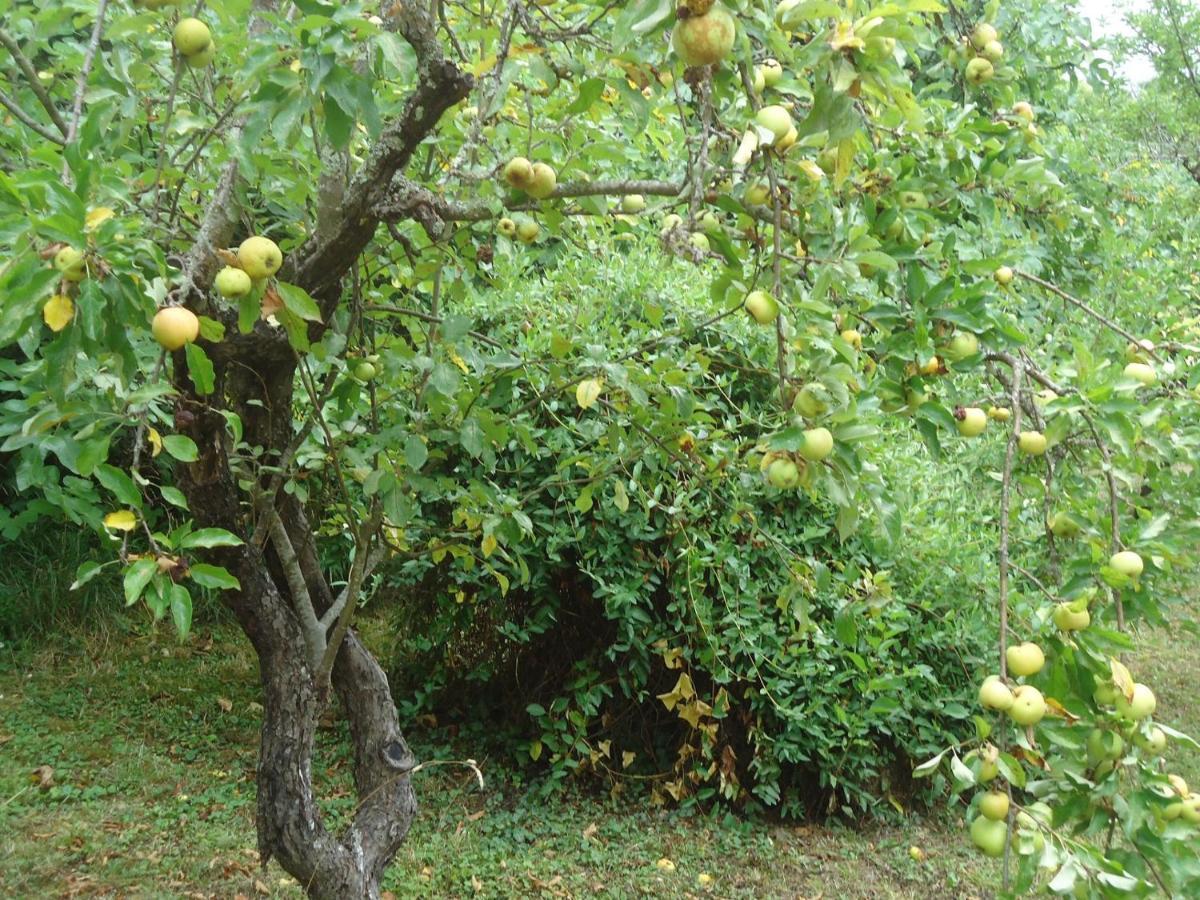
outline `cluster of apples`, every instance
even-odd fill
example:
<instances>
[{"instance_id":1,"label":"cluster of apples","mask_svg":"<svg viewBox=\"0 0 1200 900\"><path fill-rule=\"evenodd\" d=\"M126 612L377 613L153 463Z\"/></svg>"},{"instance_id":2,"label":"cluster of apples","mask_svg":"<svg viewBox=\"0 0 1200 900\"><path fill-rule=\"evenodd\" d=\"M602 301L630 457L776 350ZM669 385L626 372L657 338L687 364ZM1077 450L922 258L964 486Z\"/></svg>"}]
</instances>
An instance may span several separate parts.
<instances>
[{"instance_id":1,"label":"cluster of apples","mask_svg":"<svg viewBox=\"0 0 1200 900\"><path fill-rule=\"evenodd\" d=\"M993 78L995 73L995 64L999 63L1003 56L1003 46L998 39L998 33L994 26L986 22L980 22L975 27L971 35L963 39L963 49L968 57L965 73L966 81L975 86L982 85Z\"/></svg>"},{"instance_id":2,"label":"cluster of apples","mask_svg":"<svg viewBox=\"0 0 1200 900\"><path fill-rule=\"evenodd\" d=\"M254 236L243 241L236 254L237 265L222 267L214 280L214 287L223 298L235 300L245 296L260 282L274 275L282 265L283 258L280 249L270 238ZM168 306L159 309L153 319L151 329L153 337L167 351L176 351L198 339L200 327L199 319L192 311L180 306Z\"/></svg>"},{"instance_id":3,"label":"cluster of apples","mask_svg":"<svg viewBox=\"0 0 1200 900\"><path fill-rule=\"evenodd\" d=\"M190 17L180 19L173 30L173 43L177 51L191 68L203 68L212 63L216 53L216 46L209 28L203 21Z\"/></svg>"},{"instance_id":4,"label":"cluster of apples","mask_svg":"<svg viewBox=\"0 0 1200 900\"><path fill-rule=\"evenodd\" d=\"M707 210L696 217L696 223L702 230L690 232L688 236L688 244L702 252L709 252L711 245L707 234L718 232L722 227L720 219L712 210ZM661 222L660 237L667 239L670 234L683 225L683 218L674 212L663 217Z\"/></svg>"},{"instance_id":5,"label":"cluster of apples","mask_svg":"<svg viewBox=\"0 0 1200 900\"><path fill-rule=\"evenodd\" d=\"M767 483L778 489L784 490L793 489L810 481L812 473L809 463L818 463L825 459L833 452L834 440L830 431L823 426L803 430L803 443L795 453L784 453L773 451L766 452L760 461L759 469Z\"/></svg>"}]
</instances>

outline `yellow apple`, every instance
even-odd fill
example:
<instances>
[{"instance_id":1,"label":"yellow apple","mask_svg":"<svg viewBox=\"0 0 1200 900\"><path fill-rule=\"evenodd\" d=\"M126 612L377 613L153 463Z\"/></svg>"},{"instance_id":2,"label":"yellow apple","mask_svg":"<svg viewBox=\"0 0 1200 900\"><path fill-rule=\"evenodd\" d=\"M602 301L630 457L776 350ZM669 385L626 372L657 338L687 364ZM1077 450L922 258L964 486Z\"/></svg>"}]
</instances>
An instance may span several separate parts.
<instances>
[{"instance_id":1,"label":"yellow apple","mask_svg":"<svg viewBox=\"0 0 1200 900\"><path fill-rule=\"evenodd\" d=\"M259 235L244 240L238 249L237 256L242 269L255 281L274 275L282 265L283 258L280 249L271 239Z\"/></svg>"},{"instance_id":2,"label":"yellow apple","mask_svg":"<svg viewBox=\"0 0 1200 900\"><path fill-rule=\"evenodd\" d=\"M174 46L181 55L187 57L205 50L212 41L211 32L205 23L195 18L188 17L180 20L175 27L173 33Z\"/></svg>"},{"instance_id":3,"label":"yellow apple","mask_svg":"<svg viewBox=\"0 0 1200 900\"><path fill-rule=\"evenodd\" d=\"M1018 724L1025 726L1037 724L1044 717L1047 707L1041 692L1036 688L1027 684L1022 684L1013 689L1013 705L1008 711L1009 716Z\"/></svg>"},{"instance_id":4,"label":"yellow apple","mask_svg":"<svg viewBox=\"0 0 1200 900\"><path fill-rule=\"evenodd\" d=\"M778 458L771 462L767 470L767 479L772 486L781 489L790 489L795 487L799 484L800 478L799 470L795 462L786 458Z\"/></svg>"},{"instance_id":5,"label":"yellow apple","mask_svg":"<svg viewBox=\"0 0 1200 900\"><path fill-rule=\"evenodd\" d=\"M227 298L239 298L249 293L253 286L252 280L246 272L239 268L227 266L220 270L214 280L214 286L221 296Z\"/></svg>"},{"instance_id":6,"label":"yellow apple","mask_svg":"<svg viewBox=\"0 0 1200 900\"><path fill-rule=\"evenodd\" d=\"M184 57L185 61L189 67L198 69L206 67L212 63L215 58L217 50L215 42L210 42L204 49L196 53Z\"/></svg>"},{"instance_id":7,"label":"yellow apple","mask_svg":"<svg viewBox=\"0 0 1200 900\"><path fill-rule=\"evenodd\" d=\"M508 217L502 217L497 224L497 229L498 233L511 239L517 235L517 225L515 221Z\"/></svg>"},{"instance_id":8,"label":"yellow apple","mask_svg":"<svg viewBox=\"0 0 1200 900\"><path fill-rule=\"evenodd\" d=\"M1014 278L1014 270L1006 264L997 268L993 273L993 277L997 284L1003 287L1011 284Z\"/></svg>"},{"instance_id":9,"label":"yellow apple","mask_svg":"<svg viewBox=\"0 0 1200 900\"><path fill-rule=\"evenodd\" d=\"M755 117L757 123L772 133L776 142L780 141L794 128L791 116L787 109L779 105L767 105L758 110Z\"/></svg>"},{"instance_id":10,"label":"yellow apple","mask_svg":"<svg viewBox=\"0 0 1200 900\"><path fill-rule=\"evenodd\" d=\"M1012 110L1013 114L1023 119L1027 122L1033 122L1035 115L1033 107L1026 101L1019 101L1013 105Z\"/></svg>"},{"instance_id":11,"label":"yellow apple","mask_svg":"<svg viewBox=\"0 0 1200 900\"><path fill-rule=\"evenodd\" d=\"M152 322L152 335L163 348L169 351L175 351L196 340L199 334L199 320L191 311L182 307L165 307L158 310Z\"/></svg>"},{"instance_id":12,"label":"yellow apple","mask_svg":"<svg viewBox=\"0 0 1200 900\"><path fill-rule=\"evenodd\" d=\"M976 57L967 64L965 71L965 75L967 82L974 86L979 86L991 80L994 75L994 69L992 63L984 57Z\"/></svg>"},{"instance_id":13,"label":"yellow apple","mask_svg":"<svg viewBox=\"0 0 1200 900\"><path fill-rule=\"evenodd\" d=\"M998 421L1010 421L1012 413L1010 409L1006 407L1000 407L990 406L987 412L988 418Z\"/></svg>"},{"instance_id":14,"label":"yellow apple","mask_svg":"<svg viewBox=\"0 0 1200 900\"><path fill-rule=\"evenodd\" d=\"M524 243L529 244L536 240L540 232L540 227L538 223L531 219L523 219L517 226L517 238Z\"/></svg>"},{"instance_id":15,"label":"yellow apple","mask_svg":"<svg viewBox=\"0 0 1200 900\"><path fill-rule=\"evenodd\" d=\"M993 64L999 62L1003 56L1003 47L1000 41L996 40L987 43L981 51L981 56Z\"/></svg>"},{"instance_id":16,"label":"yellow apple","mask_svg":"<svg viewBox=\"0 0 1200 900\"><path fill-rule=\"evenodd\" d=\"M1071 603L1061 603L1056 605L1052 615L1055 625L1064 632L1077 631L1085 629L1090 625L1090 613L1086 608L1079 610L1073 609Z\"/></svg>"},{"instance_id":17,"label":"yellow apple","mask_svg":"<svg viewBox=\"0 0 1200 900\"><path fill-rule=\"evenodd\" d=\"M1109 566L1116 571L1130 578L1136 578L1141 575L1144 569L1144 563L1139 554L1133 551L1125 550L1112 555L1109 561Z\"/></svg>"},{"instance_id":18,"label":"yellow apple","mask_svg":"<svg viewBox=\"0 0 1200 900\"><path fill-rule=\"evenodd\" d=\"M1046 452L1047 446L1047 442L1045 437L1041 432L1033 431L1022 431L1018 437L1018 447L1019 451L1027 455L1040 456Z\"/></svg>"},{"instance_id":19,"label":"yellow apple","mask_svg":"<svg viewBox=\"0 0 1200 900\"><path fill-rule=\"evenodd\" d=\"M1123 374L1127 377L1137 381L1144 386L1152 386L1157 380L1157 375L1155 369L1149 364L1138 362L1130 362L1124 367Z\"/></svg>"},{"instance_id":20,"label":"yellow apple","mask_svg":"<svg viewBox=\"0 0 1200 900\"><path fill-rule=\"evenodd\" d=\"M986 678L980 687L978 697L980 703L984 708L1005 711L1011 709L1014 701L1014 694L1005 683L996 675L991 675Z\"/></svg>"},{"instance_id":21,"label":"yellow apple","mask_svg":"<svg viewBox=\"0 0 1200 900\"><path fill-rule=\"evenodd\" d=\"M970 438L975 437L983 433L987 424L987 417L983 410L979 408L970 407L960 409L960 415L956 415L957 421L957 428L961 436Z\"/></svg>"},{"instance_id":22,"label":"yellow apple","mask_svg":"<svg viewBox=\"0 0 1200 900\"><path fill-rule=\"evenodd\" d=\"M780 63L776 60L772 58L767 58L760 64L759 69L762 73L766 87L774 87L783 77L784 71Z\"/></svg>"},{"instance_id":23,"label":"yellow apple","mask_svg":"<svg viewBox=\"0 0 1200 900\"><path fill-rule=\"evenodd\" d=\"M503 176L507 183L515 188L524 189L533 181L533 166L527 158L519 156L511 159L504 167Z\"/></svg>"},{"instance_id":24,"label":"yellow apple","mask_svg":"<svg viewBox=\"0 0 1200 900\"><path fill-rule=\"evenodd\" d=\"M550 166L544 163L539 162L532 165L532 179L524 189L530 196L536 199L544 199L552 195L557 185L557 178L555 170Z\"/></svg>"},{"instance_id":25,"label":"yellow apple","mask_svg":"<svg viewBox=\"0 0 1200 900\"><path fill-rule=\"evenodd\" d=\"M755 290L748 295L743 306L758 324L769 324L775 320L779 313L778 303L773 296L763 290Z\"/></svg>"},{"instance_id":26,"label":"yellow apple","mask_svg":"<svg viewBox=\"0 0 1200 900\"><path fill-rule=\"evenodd\" d=\"M1006 792L992 789L982 796L979 803L979 808L982 815L988 819L995 821L1001 821L1007 818L1010 806L1010 799Z\"/></svg>"},{"instance_id":27,"label":"yellow apple","mask_svg":"<svg viewBox=\"0 0 1200 900\"><path fill-rule=\"evenodd\" d=\"M970 38L970 42L976 50L982 51L987 44L998 39L998 34L995 28L990 23L982 22L977 24Z\"/></svg>"},{"instance_id":28,"label":"yellow apple","mask_svg":"<svg viewBox=\"0 0 1200 900\"><path fill-rule=\"evenodd\" d=\"M1019 645L1009 646L1006 651L1007 668L1010 675L1021 677L1026 677L1037 673L1043 668L1045 661L1044 653L1038 645L1032 642L1025 642Z\"/></svg>"},{"instance_id":29,"label":"yellow apple","mask_svg":"<svg viewBox=\"0 0 1200 900\"><path fill-rule=\"evenodd\" d=\"M1135 721L1139 721L1152 715L1156 708L1156 697L1150 688L1143 684L1135 683L1133 687L1133 698L1127 698L1119 690L1116 699L1116 709L1119 716Z\"/></svg>"}]
</instances>

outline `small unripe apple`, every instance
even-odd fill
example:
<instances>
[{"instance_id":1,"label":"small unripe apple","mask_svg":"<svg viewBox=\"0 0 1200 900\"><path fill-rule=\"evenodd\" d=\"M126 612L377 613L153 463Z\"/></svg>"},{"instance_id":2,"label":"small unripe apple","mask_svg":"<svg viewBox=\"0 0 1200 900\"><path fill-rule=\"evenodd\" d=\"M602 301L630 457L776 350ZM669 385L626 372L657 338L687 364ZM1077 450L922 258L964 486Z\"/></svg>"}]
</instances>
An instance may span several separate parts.
<instances>
[{"instance_id":1,"label":"small unripe apple","mask_svg":"<svg viewBox=\"0 0 1200 900\"><path fill-rule=\"evenodd\" d=\"M746 297L744 307L757 323L766 325L774 322L779 313L778 303L773 296L762 290L754 290Z\"/></svg>"},{"instance_id":2,"label":"small unripe apple","mask_svg":"<svg viewBox=\"0 0 1200 900\"><path fill-rule=\"evenodd\" d=\"M998 421L1010 421L1012 413L1010 409L1006 407L1000 407L990 406L987 412L988 418Z\"/></svg>"},{"instance_id":3,"label":"small unripe apple","mask_svg":"<svg viewBox=\"0 0 1200 900\"><path fill-rule=\"evenodd\" d=\"M765 76L761 66L757 66L754 71L752 86L753 93L760 96L766 89L766 85Z\"/></svg>"},{"instance_id":4,"label":"small unripe apple","mask_svg":"<svg viewBox=\"0 0 1200 900\"><path fill-rule=\"evenodd\" d=\"M189 17L180 20L175 27L173 34L174 46L181 55L187 57L205 50L212 41L211 33L207 25L198 19Z\"/></svg>"},{"instance_id":5,"label":"small unripe apple","mask_svg":"<svg viewBox=\"0 0 1200 900\"><path fill-rule=\"evenodd\" d=\"M1009 673L1014 676L1023 677L1034 675L1044 667L1045 657L1042 649L1034 642L1025 642L1018 645L1010 646L1006 649L1006 660Z\"/></svg>"},{"instance_id":6,"label":"small unripe apple","mask_svg":"<svg viewBox=\"0 0 1200 900\"><path fill-rule=\"evenodd\" d=\"M671 213L663 217L661 224L661 234L665 235L669 232L682 224L682 217L675 213Z\"/></svg>"},{"instance_id":7,"label":"small unripe apple","mask_svg":"<svg viewBox=\"0 0 1200 900\"><path fill-rule=\"evenodd\" d=\"M1079 535L1081 531L1079 524L1068 514L1063 512L1058 512L1047 518L1047 527L1054 536L1066 539L1073 538Z\"/></svg>"},{"instance_id":8,"label":"small unripe apple","mask_svg":"<svg viewBox=\"0 0 1200 900\"><path fill-rule=\"evenodd\" d=\"M281 267L283 259L280 249L271 239L260 236L254 236L243 241L237 252L238 261L244 271L255 281L274 275Z\"/></svg>"},{"instance_id":9,"label":"small unripe apple","mask_svg":"<svg viewBox=\"0 0 1200 900\"><path fill-rule=\"evenodd\" d=\"M646 207L646 202L642 194L631 194L623 197L621 201L621 212L632 215L644 211Z\"/></svg>"},{"instance_id":10,"label":"small unripe apple","mask_svg":"<svg viewBox=\"0 0 1200 900\"><path fill-rule=\"evenodd\" d=\"M722 226L720 218L711 210L707 210L696 219L698 225L707 233L712 233L720 231Z\"/></svg>"},{"instance_id":11,"label":"small unripe apple","mask_svg":"<svg viewBox=\"0 0 1200 900\"><path fill-rule=\"evenodd\" d=\"M905 209L929 209L929 202L925 194L920 191L902 191L899 196L899 202L901 207Z\"/></svg>"},{"instance_id":12,"label":"small unripe apple","mask_svg":"<svg viewBox=\"0 0 1200 900\"><path fill-rule=\"evenodd\" d=\"M980 52L983 57L993 64L999 62L1003 56L1003 47L1000 41L996 40L989 42Z\"/></svg>"},{"instance_id":13,"label":"small unripe apple","mask_svg":"<svg viewBox=\"0 0 1200 900\"><path fill-rule=\"evenodd\" d=\"M983 57L976 57L969 61L965 70L965 75L967 82L974 86L979 86L991 80L994 75L994 68L991 62Z\"/></svg>"},{"instance_id":14,"label":"small unripe apple","mask_svg":"<svg viewBox=\"0 0 1200 900\"><path fill-rule=\"evenodd\" d=\"M1013 705L1008 711L1008 715L1019 725L1027 726L1037 724L1045 715L1047 707L1041 692L1036 688L1027 684L1022 684L1013 689Z\"/></svg>"},{"instance_id":15,"label":"small unripe apple","mask_svg":"<svg viewBox=\"0 0 1200 900\"><path fill-rule=\"evenodd\" d=\"M1070 603L1061 603L1056 605L1052 615L1055 625L1064 632L1083 630L1090 625L1090 614L1087 609L1073 610Z\"/></svg>"},{"instance_id":16,"label":"small unripe apple","mask_svg":"<svg viewBox=\"0 0 1200 900\"><path fill-rule=\"evenodd\" d=\"M1035 456L1041 456L1046 452L1047 446L1047 442L1045 437L1041 432L1033 431L1022 431L1018 437L1018 449L1025 454Z\"/></svg>"},{"instance_id":17,"label":"small unripe apple","mask_svg":"<svg viewBox=\"0 0 1200 900\"><path fill-rule=\"evenodd\" d=\"M788 131L783 138L776 141L775 146L776 151L782 154L795 145L799 137L797 129L793 126Z\"/></svg>"},{"instance_id":18,"label":"small unripe apple","mask_svg":"<svg viewBox=\"0 0 1200 900\"><path fill-rule=\"evenodd\" d=\"M1133 551L1125 550L1112 555L1109 561L1109 566L1116 571L1130 578L1136 578L1141 575L1144 569L1144 563L1139 554Z\"/></svg>"},{"instance_id":19,"label":"small unripe apple","mask_svg":"<svg viewBox=\"0 0 1200 900\"><path fill-rule=\"evenodd\" d=\"M1104 681L1097 684L1093 692L1093 700L1098 706L1105 707L1111 707L1115 705L1117 693L1115 686L1111 681Z\"/></svg>"},{"instance_id":20,"label":"small unripe apple","mask_svg":"<svg viewBox=\"0 0 1200 900\"><path fill-rule=\"evenodd\" d=\"M524 243L528 244L536 240L540 232L540 227L538 223L531 219L524 219L517 225L517 233L518 239Z\"/></svg>"},{"instance_id":21,"label":"small unripe apple","mask_svg":"<svg viewBox=\"0 0 1200 900\"><path fill-rule=\"evenodd\" d=\"M703 233L697 232L692 232L689 237L689 241L692 246L703 252L708 252L710 249L710 244L707 237Z\"/></svg>"},{"instance_id":22,"label":"small unripe apple","mask_svg":"<svg viewBox=\"0 0 1200 900\"><path fill-rule=\"evenodd\" d=\"M793 128L793 123L790 113L781 105L767 105L758 110L755 117L757 123L771 132L777 142L783 139Z\"/></svg>"},{"instance_id":23,"label":"small unripe apple","mask_svg":"<svg viewBox=\"0 0 1200 900\"><path fill-rule=\"evenodd\" d=\"M979 353L979 340L973 333L960 331L955 333L945 350L945 356L953 361L959 361Z\"/></svg>"},{"instance_id":24,"label":"small unripe apple","mask_svg":"<svg viewBox=\"0 0 1200 900\"><path fill-rule=\"evenodd\" d=\"M759 182L750 185L745 189L744 198L747 204L754 206L762 205L766 203L770 195L770 190L767 184Z\"/></svg>"},{"instance_id":25,"label":"small unripe apple","mask_svg":"<svg viewBox=\"0 0 1200 900\"><path fill-rule=\"evenodd\" d=\"M1155 370L1152 366L1145 363L1137 362L1130 362L1124 367L1123 374L1127 377L1137 381L1144 386L1149 386L1154 384L1157 380L1157 375Z\"/></svg>"},{"instance_id":26,"label":"small unripe apple","mask_svg":"<svg viewBox=\"0 0 1200 900\"><path fill-rule=\"evenodd\" d=\"M55 255L53 263L55 268L61 273L64 280L72 282L78 282L84 279L87 273L86 261L83 253L73 247L63 246Z\"/></svg>"},{"instance_id":27,"label":"small unripe apple","mask_svg":"<svg viewBox=\"0 0 1200 900\"><path fill-rule=\"evenodd\" d=\"M1013 114L1023 119L1027 122L1033 122L1035 115L1033 107L1026 101L1019 101L1013 105L1012 110Z\"/></svg>"},{"instance_id":28,"label":"small unripe apple","mask_svg":"<svg viewBox=\"0 0 1200 900\"><path fill-rule=\"evenodd\" d=\"M365 383L374 379L378 373L376 366L369 361L364 360L358 363L354 368L353 373L353 377L360 382Z\"/></svg>"},{"instance_id":29,"label":"small unripe apple","mask_svg":"<svg viewBox=\"0 0 1200 900\"><path fill-rule=\"evenodd\" d=\"M957 428L961 436L971 438L982 434L986 428L987 422L987 416L981 408L961 408L961 415L957 416Z\"/></svg>"},{"instance_id":30,"label":"small unripe apple","mask_svg":"<svg viewBox=\"0 0 1200 900\"><path fill-rule=\"evenodd\" d=\"M215 42L210 42L204 49L194 54L183 57L190 68L198 69L207 67L212 63L215 58L217 50Z\"/></svg>"},{"instance_id":31,"label":"small unripe apple","mask_svg":"<svg viewBox=\"0 0 1200 900\"><path fill-rule=\"evenodd\" d=\"M1127 698L1119 691L1116 698L1116 712L1123 718L1135 721L1139 721L1148 717L1156 710L1156 698L1150 687L1136 682L1133 687L1133 698Z\"/></svg>"},{"instance_id":32,"label":"small unripe apple","mask_svg":"<svg viewBox=\"0 0 1200 900\"><path fill-rule=\"evenodd\" d=\"M1003 287L1011 284L1014 278L1014 272L1012 268L1006 265L1002 265L995 270L993 277L997 284Z\"/></svg>"},{"instance_id":33,"label":"small unripe apple","mask_svg":"<svg viewBox=\"0 0 1200 900\"><path fill-rule=\"evenodd\" d=\"M196 340L199 334L199 319L190 310L178 306L160 308L153 318L151 330L153 337L166 350L175 351Z\"/></svg>"},{"instance_id":34,"label":"small unripe apple","mask_svg":"<svg viewBox=\"0 0 1200 900\"><path fill-rule=\"evenodd\" d=\"M991 675L986 678L979 688L978 699L983 708L1007 711L1012 707L1014 700L1013 692L997 675Z\"/></svg>"},{"instance_id":35,"label":"small unripe apple","mask_svg":"<svg viewBox=\"0 0 1200 900\"><path fill-rule=\"evenodd\" d=\"M781 489L790 489L796 487L800 480L800 474L796 463L789 459L779 458L771 462L767 470L767 479L772 486Z\"/></svg>"},{"instance_id":36,"label":"small unripe apple","mask_svg":"<svg viewBox=\"0 0 1200 900\"><path fill-rule=\"evenodd\" d=\"M214 280L214 285L219 294L223 297L232 299L241 297L249 293L253 286L252 280L246 272L239 268L227 266L220 270Z\"/></svg>"},{"instance_id":37,"label":"small unripe apple","mask_svg":"<svg viewBox=\"0 0 1200 900\"><path fill-rule=\"evenodd\" d=\"M862 338L860 333L854 329L846 329L840 332L841 338L848 344L855 349L861 349L862 345Z\"/></svg>"},{"instance_id":38,"label":"small unripe apple","mask_svg":"<svg viewBox=\"0 0 1200 900\"><path fill-rule=\"evenodd\" d=\"M532 165L532 178L525 190L530 196L536 199L544 199L553 194L557 184L557 178L555 170L550 166L544 163L539 162Z\"/></svg>"},{"instance_id":39,"label":"small unripe apple","mask_svg":"<svg viewBox=\"0 0 1200 900\"><path fill-rule=\"evenodd\" d=\"M780 63L775 59L771 58L767 58L760 64L759 69L762 72L766 87L774 87L783 77L784 71Z\"/></svg>"},{"instance_id":40,"label":"small unripe apple","mask_svg":"<svg viewBox=\"0 0 1200 900\"><path fill-rule=\"evenodd\" d=\"M533 166L527 158L520 156L511 159L505 166L503 172L503 177L510 186L519 189L526 189L533 180Z\"/></svg>"},{"instance_id":41,"label":"small unripe apple","mask_svg":"<svg viewBox=\"0 0 1200 900\"><path fill-rule=\"evenodd\" d=\"M920 365L919 370L920 374L926 376L932 376L938 374L941 370L942 363L940 359L935 355Z\"/></svg>"},{"instance_id":42,"label":"small unripe apple","mask_svg":"<svg viewBox=\"0 0 1200 900\"><path fill-rule=\"evenodd\" d=\"M793 410L803 416L810 418L814 418L826 412L829 405L818 395L818 388L806 384L797 394L793 404ZM819 390L823 393L825 389L821 388Z\"/></svg>"},{"instance_id":43,"label":"small unripe apple","mask_svg":"<svg viewBox=\"0 0 1200 900\"><path fill-rule=\"evenodd\" d=\"M804 442L798 451L804 459L815 462L820 461L829 456L833 448L833 438L831 432L823 427L812 428L804 431Z\"/></svg>"},{"instance_id":44,"label":"small unripe apple","mask_svg":"<svg viewBox=\"0 0 1200 900\"><path fill-rule=\"evenodd\" d=\"M1131 342L1126 346L1125 353L1125 358L1127 362L1148 362L1148 354L1155 350L1155 343L1147 339L1141 339L1135 343Z\"/></svg>"},{"instance_id":45,"label":"small unripe apple","mask_svg":"<svg viewBox=\"0 0 1200 900\"><path fill-rule=\"evenodd\" d=\"M502 217L497 224L497 229L498 233L505 237L512 238L516 236L517 232L517 225L515 221L508 217Z\"/></svg>"},{"instance_id":46,"label":"small unripe apple","mask_svg":"<svg viewBox=\"0 0 1200 900\"><path fill-rule=\"evenodd\" d=\"M1007 838L1007 822L994 820L980 814L970 825L970 836L974 845L988 857L997 858L1002 857Z\"/></svg>"},{"instance_id":47,"label":"small unripe apple","mask_svg":"<svg viewBox=\"0 0 1200 900\"><path fill-rule=\"evenodd\" d=\"M1167 745L1167 737L1161 728L1153 727L1147 736L1139 732L1135 737L1135 742L1139 747L1148 751L1153 754L1161 754L1165 749Z\"/></svg>"},{"instance_id":48,"label":"small unripe apple","mask_svg":"<svg viewBox=\"0 0 1200 900\"><path fill-rule=\"evenodd\" d=\"M982 22L977 24L970 38L970 42L976 50L982 51L987 44L998 39L998 34L995 28L990 23Z\"/></svg>"},{"instance_id":49,"label":"small unripe apple","mask_svg":"<svg viewBox=\"0 0 1200 900\"><path fill-rule=\"evenodd\" d=\"M705 14L676 20L671 39L672 48L686 66L691 67L717 64L731 53L736 33L735 19L721 5L714 5Z\"/></svg>"},{"instance_id":50,"label":"small unripe apple","mask_svg":"<svg viewBox=\"0 0 1200 900\"><path fill-rule=\"evenodd\" d=\"M981 798L979 804L980 813L988 819L995 821L1001 821L1006 819L1010 808L1010 800L1006 791L992 790L984 794Z\"/></svg>"}]
</instances>

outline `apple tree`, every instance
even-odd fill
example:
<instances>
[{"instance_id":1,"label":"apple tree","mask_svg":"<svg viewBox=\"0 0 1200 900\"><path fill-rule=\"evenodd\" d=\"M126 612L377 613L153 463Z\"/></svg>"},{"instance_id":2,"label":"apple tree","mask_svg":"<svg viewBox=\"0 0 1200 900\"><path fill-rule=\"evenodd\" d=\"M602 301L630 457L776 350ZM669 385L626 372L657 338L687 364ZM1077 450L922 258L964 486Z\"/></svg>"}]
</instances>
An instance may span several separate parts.
<instances>
[{"instance_id":1,"label":"apple tree","mask_svg":"<svg viewBox=\"0 0 1200 900\"><path fill-rule=\"evenodd\" d=\"M506 425L516 414L479 397L539 366L455 311L468 285L486 287L502 260L522 260L533 279L573 252L607 253L638 231L687 276L706 280L713 313L688 333L743 315L760 329L772 412L748 446L730 441L717 464L776 496L822 496L843 540L889 503L867 447L882 423L897 424L932 452L999 432L998 669L980 700L1008 718L978 718L975 736L942 756L957 787L999 783L972 802L971 837L985 852L1019 857L1018 885L1048 870L1056 888L1139 891L1168 879L1183 892L1193 876L1175 861L1200 808L1152 763L1171 730L1152 721L1153 695L1120 663L1129 617L1155 613L1148 587L1186 553L1164 538L1165 518L1193 513L1170 460L1195 453L1179 341L1149 340L1100 298L1084 262L1105 226L1046 148L1044 132L1070 120L1085 57L1076 21L1050 4L968 10L933 0L900 0L870 8L819 0L713 1L344 3L231 0L197 5L66 1L54 6L15 2L3 26L3 235L0 434L22 502L0 518L7 536L49 516L108 536L110 559L81 567L78 583L119 568L125 598L189 631L194 592L217 590L259 655L263 696L257 818L259 847L317 897L372 897L414 819L414 758L403 736L387 678L352 626L373 574L397 556L476 562L534 535L497 462L522 442ZM591 373L553 386L579 410L683 448L689 435L647 406L635 383L641 350L612 358L587 347ZM342 829L332 829L312 785L316 722L335 697L349 724L358 805ZM449 514L431 496L426 461L464 452L492 469L457 492L452 476L436 483ZM675 696L696 720L724 713L694 694L698 678ZM330 535L349 549L337 577L320 550ZM424 519L442 528L415 546L406 534ZM1161 502L1153 517L1139 498L1146 485ZM584 351L552 340L549 359Z\"/></svg>"}]
</instances>

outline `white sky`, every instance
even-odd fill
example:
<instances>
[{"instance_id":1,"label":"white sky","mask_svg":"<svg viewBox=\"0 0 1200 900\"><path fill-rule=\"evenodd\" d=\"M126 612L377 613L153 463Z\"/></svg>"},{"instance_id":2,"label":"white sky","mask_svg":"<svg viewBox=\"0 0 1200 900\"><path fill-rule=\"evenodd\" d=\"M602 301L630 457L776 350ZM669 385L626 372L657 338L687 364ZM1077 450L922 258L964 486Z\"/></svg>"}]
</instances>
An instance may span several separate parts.
<instances>
[{"instance_id":1,"label":"white sky","mask_svg":"<svg viewBox=\"0 0 1200 900\"><path fill-rule=\"evenodd\" d=\"M1124 19L1129 12L1140 11L1146 7L1146 0L1076 0L1076 5L1082 14L1090 20L1096 37L1129 34L1130 30L1126 25ZM1129 61L1121 67L1120 72L1131 84L1141 84L1151 79L1154 75L1153 66L1149 58L1137 57Z\"/></svg>"}]
</instances>

